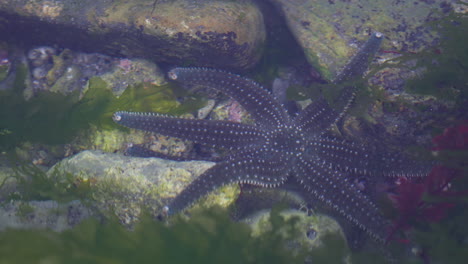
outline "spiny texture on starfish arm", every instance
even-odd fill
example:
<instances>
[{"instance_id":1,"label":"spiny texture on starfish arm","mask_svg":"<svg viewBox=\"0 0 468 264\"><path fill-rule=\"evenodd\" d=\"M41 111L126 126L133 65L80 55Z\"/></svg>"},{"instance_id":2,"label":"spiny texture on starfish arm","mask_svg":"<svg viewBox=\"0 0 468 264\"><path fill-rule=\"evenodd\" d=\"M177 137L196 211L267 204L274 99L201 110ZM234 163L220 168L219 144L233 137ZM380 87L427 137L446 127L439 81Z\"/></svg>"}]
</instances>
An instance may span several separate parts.
<instances>
[{"instance_id":1,"label":"spiny texture on starfish arm","mask_svg":"<svg viewBox=\"0 0 468 264\"><path fill-rule=\"evenodd\" d=\"M338 84L343 82L348 81L356 77L360 77L367 69L370 62L373 58L374 55L378 50L383 39L383 34L379 32L374 32L369 39L344 68L333 81L333 82Z\"/></svg>"},{"instance_id":2,"label":"spiny texture on starfish arm","mask_svg":"<svg viewBox=\"0 0 468 264\"><path fill-rule=\"evenodd\" d=\"M286 111L277 100L272 100L271 95L257 83L249 79L237 75L222 71L204 68L176 68L167 73L170 79L183 83L189 83L193 85L201 85L221 92L237 100L251 115L256 120L256 124L261 127L273 127L282 125L284 120L290 120Z\"/></svg>"},{"instance_id":3,"label":"spiny texture on starfish arm","mask_svg":"<svg viewBox=\"0 0 468 264\"><path fill-rule=\"evenodd\" d=\"M184 209L212 190L231 183L246 183L266 187L274 187L280 185L290 177L294 178L307 194L311 203L320 203L330 208L378 241L385 241L387 223L372 200L360 191L348 174L349 171L374 175L383 175L379 163L387 173L405 175L413 163L376 148L367 149L362 145L330 138L324 134L343 114L354 97L354 87L345 87L338 100L343 107L341 111L335 110L322 98L315 101L295 117L289 116L283 106L268 92L255 82L237 75L218 70L203 68L175 68L168 73L169 78L183 84L203 85L226 94L236 100L251 114L255 121L254 125L222 121L185 119L150 113L116 112L113 118L115 122L125 126L189 140L203 144L226 148L230 150L226 156L196 179L175 198L168 206L170 215Z\"/></svg>"}]
</instances>

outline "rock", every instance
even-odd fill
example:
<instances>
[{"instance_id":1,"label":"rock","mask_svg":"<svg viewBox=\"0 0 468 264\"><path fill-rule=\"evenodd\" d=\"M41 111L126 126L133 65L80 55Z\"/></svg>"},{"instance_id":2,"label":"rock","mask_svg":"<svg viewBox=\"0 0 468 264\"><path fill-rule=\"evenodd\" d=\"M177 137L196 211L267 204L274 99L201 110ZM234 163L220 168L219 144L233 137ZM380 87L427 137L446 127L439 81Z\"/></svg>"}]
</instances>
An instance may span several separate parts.
<instances>
[{"instance_id":1,"label":"rock","mask_svg":"<svg viewBox=\"0 0 468 264\"><path fill-rule=\"evenodd\" d=\"M10 72L11 68L11 61L9 57L8 46L4 43L0 42L0 83L1 83L6 79Z\"/></svg>"},{"instance_id":2,"label":"rock","mask_svg":"<svg viewBox=\"0 0 468 264\"><path fill-rule=\"evenodd\" d=\"M336 236L342 240L343 248L342 247L343 252L334 252L337 254L343 254L343 258L350 253L344 253L347 251L346 240L339 224L333 219L327 216L318 214L308 215L304 212L290 209L282 211L279 214L285 221L294 217L298 220L294 224L295 229L300 232L299 236L293 241L289 241L287 245L289 250L291 250L294 254L298 254L299 249L305 249L309 251L322 247L324 244L323 239L328 235ZM270 219L271 210L262 210L254 215L241 221L247 222L252 228L252 235L256 237L260 236L273 228ZM287 237L289 230L289 225L285 225L281 227L281 229L275 231L282 233ZM308 259L309 263L315 263L312 259ZM329 250L336 250L335 248Z\"/></svg>"},{"instance_id":3,"label":"rock","mask_svg":"<svg viewBox=\"0 0 468 264\"><path fill-rule=\"evenodd\" d=\"M138 59L120 59L113 68L112 70L100 76L104 80L108 86L112 88L114 95L119 96L123 93L128 86L136 85L142 83L150 83L158 86L162 85L166 83L164 75L157 65L153 63L146 60Z\"/></svg>"},{"instance_id":4,"label":"rock","mask_svg":"<svg viewBox=\"0 0 468 264\"><path fill-rule=\"evenodd\" d=\"M84 151L74 156L63 160L50 170L56 169L74 174L93 182L93 203L97 209L104 213L114 212L124 224L131 224L138 219L142 206L147 208L156 215L160 213L163 206L185 188L195 178L213 165L213 162L195 161L178 162L156 158L144 158L132 157L96 151ZM216 204L226 207L234 200L238 192L236 186L228 186L215 191L215 196L211 195L203 200L204 206Z\"/></svg>"},{"instance_id":5,"label":"rock","mask_svg":"<svg viewBox=\"0 0 468 264\"><path fill-rule=\"evenodd\" d=\"M204 106L197 111L197 119L205 119L211 112L215 106L216 105L216 101L212 99L208 99L205 106Z\"/></svg>"},{"instance_id":6,"label":"rock","mask_svg":"<svg viewBox=\"0 0 468 264\"><path fill-rule=\"evenodd\" d=\"M159 86L166 83L163 73L155 63L141 59L121 59L95 53L90 53L74 52L68 49L58 52L54 48L46 46L31 48L27 53L27 57L31 70L31 81L26 81L26 87L24 91L25 97L28 99L42 91L49 91L65 95L69 95L75 92L83 96L89 86L89 79L95 77L99 77L112 91L115 96L119 97L124 92L126 88L143 83L147 83Z\"/></svg>"},{"instance_id":7,"label":"rock","mask_svg":"<svg viewBox=\"0 0 468 264\"><path fill-rule=\"evenodd\" d=\"M15 174L14 170L8 167L4 166L0 166L0 201L3 202L7 199L9 195L16 191L16 179L14 178Z\"/></svg>"},{"instance_id":8,"label":"rock","mask_svg":"<svg viewBox=\"0 0 468 264\"><path fill-rule=\"evenodd\" d=\"M463 79L466 74L459 65L466 61L464 39L455 37L461 35L466 25L466 19L459 14L467 14L466 4L450 0L415 1L355 0L347 1L271 0L285 15L288 25L302 47L310 64L316 67L325 80L334 81L347 62L363 44L372 32L378 31L384 34L382 45L368 72L363 76L369 85L361 90L350 112L353 117L345 116L344 120L345 128L340 131L342 135L355 141L364 140L364 143L378 142L390 146L405 147L416 144L429 147L434 127L448 126L447 122L463 115L463 102L466 97L463 92ZM426 78L426 83L419 82L419 91L411 90L410 83L421 79ZM431 66L444 65L444 66L431 72ZM428 71L433 76L424 76ZM450 45L444 45L451 40Z\"/></svg>"},{"instance_id":9,"label":"rock","mask_svg":"<svg viewBox=\"0 0 468 264\"><path fill-rule=\"evenodd\" d=\"M60 204L55 201L31 201L27 202L21 201L16 201L4 204L0 208L0 232L8 228L23 229L50 229L56 231L62 231L71 228L83 220L91 217L91 211L78 201L74 201L64 204Z\"/></svg>"},{"instance_id":10,"label":"rock","mask_svg":"<svg viewBox=\"0 0 468 264\"><path fill-rule=\"evenodd\" d=\"M428 27L427 23L441 17L446 14L456 6L456 0L411 1L361 0L342 1L338 0L323 1L303 0L271 0L285 15L289 27L303 49L309 62L318 69L325 79L333 80L357 50L367 39L372 32L378 31L384 34L383 50L395 50L401 52L418 52L433 45L438 36Z\"/></svg>"},{"instance_id":11,"label":"rock","mask_svg":"<svg viewBox=\"0 0 468 264\"><path fill-rule=\"evenodd\" d=\"M101 1L87 0L80 1L20 0L0 1L0 31L2 31L0 38L29 46L40 45L57 45L79 51L98 52L114 56L144 58L148 60L161 61L177 64L189 64L217 67L242 69L251 67L258 61L265 37L265 32L262 14L254 4L249 1L220 1L216 0L202 1L181 0L169 1L150 1L146 0L122 1L105 0Z\"/></svg>"},{"instance_id":12,"label":"rock","mask_svg":"<svg viewBox=\"0 0 468 264\"><path fill-rule=\"evenodd\" d=\"M126 142L133 142L133 144L143 144L145 141L145 133L141 131L135 131L132 133L127 133L124 131L115 129L113 130L98 129L96 126L92 126L91 128L83 131L75 138L71 145L73 152L78 152L84 149L98 150L111 153L116 152L123 152L128 147Z\"/></svg>"},{"instance_id":13,"label":"rock","mask_svg":"<svg viewBox=\"0 0 468 264\"><path fill-rule=\"evenodd\" d=\"M248 112L243 109L238 102L232 99L228 99L219 103L219 104L215 106L209 116L212 120L226 120L234 122L238 122L253 123L253 121Z\"/></svg>"}]
</instances>

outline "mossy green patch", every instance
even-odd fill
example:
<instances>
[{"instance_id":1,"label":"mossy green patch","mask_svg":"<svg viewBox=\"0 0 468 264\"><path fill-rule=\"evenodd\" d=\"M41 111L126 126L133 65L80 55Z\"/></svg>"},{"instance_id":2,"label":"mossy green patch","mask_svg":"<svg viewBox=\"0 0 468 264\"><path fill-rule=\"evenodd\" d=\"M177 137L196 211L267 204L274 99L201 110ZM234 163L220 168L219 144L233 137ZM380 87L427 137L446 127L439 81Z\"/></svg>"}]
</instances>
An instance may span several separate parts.
<instances>
[{"instance_id":1,"label":"mossy green patch","mask_svg":"<svg viewBox=\"0 0 468 264\"><path fill-rule=\"evenodd\" d=\"M29 215L34 212L34 208L29 204L24 202L18 206L18 209L16 213L18 217L23 218L21 219L26 219L28 216Z\"/></svg>"},{"instance_id":2,"label":"mossy green patch","mask_svg":"<svg viewBox=\"0 0 468 264\"><path fill-rule=\"evenodd\" d=\"M0 81L3 81L7 76L9 72L9 66L7 65L1 65L0 68Z\"/></svg>"},{"instance_id":3,"label":"mossy green patch","mask_svg":"<svg viewBox=\"0 0 468 264\"><path fill-rule=\"evenodd\" d=\"M468 28L468 15L453 14L442 20L430 24L441 34L440 42L438 46L420 53L406 55L399 59L401 63L413 59L417 59L417 63L414 68L426 68L425 73L418 77L407 82L406 87L407 91L411 93L436 96L437 98L455 101L459 104L467 103L468 99L468 51L467 47L468 41L468 36L465 29Z\"/></svg>"},{"instance_id":4,"label":"mossy green patch","mask_svg":"<svg viewBox=\"0 0 468 264\"><path fill-rule=\"evenodd\" d=\"M287 240L276 231L278 224L271 224L275 228L259 237L252 237L250 229L248 225L231 221L226 212L218 209L214 209L193 214L189 220L178 218L172 219L169 226L146 217L131 230L126 229L114 219L102 224L95 220L88 220L69 230L59 233L41 230L10 230L0 233L0 253L2 257L0 263L31 263L36 262L61 263L208 263L304 263L304 255L294 256L285 246ZM281 226L288 225L294 228L293 220L281 221ZM294 237L296 233L293 229L288 238ZM278 221L272 217L272 223Z\"/></svg>"},{"instance_id":5,"label":"mossy green patch","mask_svg":"<svg viewBox=\"0 0 468 264\"><path fill-rule=\"evenodd\" d=\"M16 159L14 159L17 164L17 166L13 168L14 175L10 177L16 180L16 192L10 194L7 200L11 199L28 201L35 200L52 200L62 202L68 202L77 199L83 199L90 197L91 187L91 182L82 180L82 178L71 174L72 173L62 172L57 168L48 173L39 168L34 165L24 163ZM0 187L0 192L2 187L3 183Z\"/></svg>"},{"instance_id":6,"label":"mossy green patch","mask_svg":"<svg viewBox=\"0 0 468 264\"><path fill-rule=\"evenodd\" d=\"M333 80L356 50L356 44L364 40L369 32L379 31L385 34L386 38L391 40L384 43L384 49L407 50L413 52L418 52L431 45L438 36L434 31L428 30L425 26L428 20L437 19L445 16L453 1L441 4L442 1L426 1L422 3L412 1L356 0L354 1L302 1L298 2L292 1L279 1L292 31L304 50L308 61L321 73L322 77L328 80Z\"/></svg>"},{"instance_id":7,"label":"mossy green patch","mask_svg":"<svg viewBox=\"0 0 468 264\"><path fill-rule=\"evenodd\" d=\"M124 110L135 111L147 111L174 114L180 114L195 110L204 104L198 97L191 97L180 104L176 99L185 91L174 89L170 85L160 86L143 83L128 88L120 97L116 98L108 88L104 81L97 77L91 78L89 82L89 87L82 99L76 92L66 96L58 93L43 91L29 100L25 100L22 93L26 77L26 67L19 66L17 72L14 89L0 92L0 130L9 133L0 133L0 150L10 149L22 142L26 141L50 144L59 144L68 142L81 130L88 128L90 124L107 129L116 127L112 121L112 114L116 111Z\"/></svg>"},{"instance_id":8,"label":"mossy green patch","mask_svg":"<svg viewBox=\"0 0 468 264\"><path fill-rule=\"evenodd\" d=\"M465 205L460 205L455 208L459 210L452 210L450 215L443 221L431 224L431 225L423 229L417 229L414 235L415 240L425 251L432 263L464 263L468 258L468 254L466 241L466 237L468 237L468 227L466 223L468 222L468 214L465 209Z\"/></svg>"}]
</instances>

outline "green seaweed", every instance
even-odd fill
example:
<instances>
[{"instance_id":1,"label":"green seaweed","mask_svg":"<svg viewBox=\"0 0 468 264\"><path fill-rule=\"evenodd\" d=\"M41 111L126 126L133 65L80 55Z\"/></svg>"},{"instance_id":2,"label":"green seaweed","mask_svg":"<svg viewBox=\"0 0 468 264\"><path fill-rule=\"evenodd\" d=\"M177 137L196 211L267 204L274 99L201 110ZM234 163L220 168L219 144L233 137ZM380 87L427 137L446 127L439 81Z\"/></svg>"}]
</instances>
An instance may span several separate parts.
<instances>
[{"instance_id":1,"label":"green seaweed","mask_svg":"<svg viewBox=\"0 0 468 264\"><path fill-rule=\"evenodd\" d=\"M322 244L320 247L313 249L308 258L312 260L312 263L324 263L335 264L345 263L346 256L348 255L349 251L345 240L337 234L329 233L322 237ZM364 263L362 262L354 262L357 263ZM384 261L379 263L385 263Z\"/></svg>"},{"instance_id":2,"label":"green seaweed","mask_svg":"<svg viewBox=\"0 0 468 264\"><path fill-rule=\"evenodd\" d=\"M95 220L86 220L72 229L59 233L43 230L8 230L0 233L0 263L99 263L236 263L304 263L304 255L292 255L285 245L293 235L285 239L283 234L274 228L278 227L273 223L273 229L259 237L253 237L249 226L243 223L233 222L225 211L215 208L210 210L196 213L188 220L181 218L172 219L169 226L146 216L131 230L126 229L114 219L102 224ZM282 223L293 227L292 220Z\"/></svg>"},{"instance_id":3,"label":"green seaweed","mask_svg":"<svg viewBox=\"0 0 468 264\"><path fill-rule=\"evenodd\" d=\"M468 26L468 15L452 13L446 17L430 22L427 26L432 27L440 36L439 43L435 46L418 53L404 53L399 57L381 66L400 67L409 68L415 70L420 69L424 69L423 73L413 79L406 82L405 87L406 91L413 94L430 95L434 96L440 99L450 100L455 102L459 105L466 103L468 99L468 50L466 46L468 42L468 37L465 31ZM408 66L410 61L416 61L416 65Z\"/></svg>"},{"instance_id":4,"label":"green seaweed","mask_svg":"<svg viewBox=\"0 0 468 264\"><path fill-rule=\"evenodd\" d=\"M440 43L438 47L421 53L417 55L418 61L416 67L422 67L428 69L425 73L417 78L409 81L406 85L406 90L413 93L422 94L433 95L439 98L454 100L460 103L466 102L468 98L468 91L467 87L468 81L468 50L466 46L468 42L468 37L465 31L468 26L468 16L453 14L433 25L441 33Z\"/></svg>"},{"instance_id":5,"label":"green seaweed","mask_svg":"<svg viewBox=\"0 0 468 264\"><path fill-rule=\"evenodd\" d=\"M427 254L433 263L464 263L468 258L468 245L466 241L468 234L468 226L465 224L468 223L468 213L466 210L466 204L464 205L458 205L450 214L445 220L432 224L424 230L416 230L414 233L414 239L420 247L427 251Z\"/></svg>"},{"instance_id":6,"label":"green seaweed","mask_svg":"<svg viewBox=\"0 0 468 264\"><path fill-rule=\"evenodd\" d=\"M365 77L352 80L345 84L315 84L311 87L296 87L292 89L294 94L303 94L312 99L321 94L330 102L337 96L337 92L346 85L353 85L357 87L356 101L352 106L349 112L355 116L369 118L367 114L369 105L377 100L385 100L384 91L370 88L366 88L369 79L378 72L386 68L406 68L419 72L424 69L417 77L409 80L405 83L405 90L409 93L413 94L430 95L443 100L448 100L456 103L455 108L468 104L468 50L466 46L468 42L468 35L464 33L468 27L468 15L454 13L429 23L425 26L431 27L441 36L438 45L416 53L403 53L398 57L379 65L374 65ZM402 99L398 99L397 104L386 104L385 107L398 107L399 103L416 110L422 112L426 110L424 105L410 105ZM434 115L444 113L433 112ZM389 111L393 109L385 109Z\"/></svg>"},{"instance_id":7,"label":"green seaweed","mask_svg":"<svg viewBox=\"0 0 468 264\"><path fill-rule=\"evenodd\" d=\"M16 181L16 192L10 194L7 200L20 200L24 201L41 200L53 200L59 202L69 202L73 200L80 199L85 200L91 197L91 181L80 181L81 177L77 177L70 173L61 172L59 168L54 168L51 172L47 173L40 168L32 164L25 163L15 159L17 165L13 169L14 175L12 176ZM3 183L0 187L0 192L2 187Z\"/></svg>"},{"instance_id":8,"label":"green seaweed","mask_svg":"<svg viewBox=\"0 0 468 264\"><path fill-rule=\"evenodd\" d=\"M16 215L20 217L23 220L27 220L27 217L33 213L34 211L34 209L29 203L23 202L19 204L18 209L16 213Z\"/></svg>"},{"instance_id":9,"label":"green seaweed","mask_svg":"<svg viewBox=\"0 0 468 264\"><path fill-rule=\"evenodd\" d=\"M144 83L130 87L118 98L114 96L103 80L97 77L91 78L89 82L89 87L83 98L79 99L79 95L75 93L66 96L58 93L44 91L29 100L25 100L22 93L27 72L23 65L17 68L17 75L13 89L0 92L0 131L5 131L9 133L0 133L0 150L7 150L16 146L20 143L28 141L33 143L60 144L68 142L82 130L88 128L91 123L100 128L108 129L116 127L111 118L113 113L120 110L141 111L152 111L173 114L181 114L201 107L202 102L199 98L191 97L182 104L177 102L177 96L184 92L168 85L158 86Z\"/></svg>"},{"instance_id":10,"label":"green seaweed","mask_svg":"<svg viewBox=\"0 0 468 264\"><path fill-rule=\"evenodd\" d=\"M0 65L0 81L3 81L8 75L9 71L9 67L6 65Z\"/></svg>"},{"instance_id":11,"label":"green seaweed","mask_svg":"<svg viewBox=\"0 0 468 264\"><path fill-rule=\"evenodd\" d=\"M326 259L330 256L327 263L341 263L346 253L345 242L335 237L323 241L323 245L318 249L303 248L297 242L292 250L290 241L295 241L300 234L296 216L288 219L281 216L281 207L274 207L269 219L272 228L254 237L250 225L232 221L226 209L214 208L192 210L192 217L188 220L181 215L171 218L169 227L163 223L155 221L148 216L143 216L141 221L134 226L132 231L127 229L116 219L107 219L108 223L102 224L95 220L87 220L70 230L60 233L43 230L11 230L0 232L0 263L34 263L39 260L46 260L50 263L304 263L304 259L308 256L318 260ZM21 201L42 200L54 200L60 202L67 202L78 199L92 204L92 188L91 181L77 182L77 176L60 173L58 169L46 173L38 167L15 160L14 177L17 181L17 191L8 198ZM20 215L27 218L32 208L26 203L20 207ZM18 248L22 248L22 253L18 255Z\"/></svg>"}]
</instances>

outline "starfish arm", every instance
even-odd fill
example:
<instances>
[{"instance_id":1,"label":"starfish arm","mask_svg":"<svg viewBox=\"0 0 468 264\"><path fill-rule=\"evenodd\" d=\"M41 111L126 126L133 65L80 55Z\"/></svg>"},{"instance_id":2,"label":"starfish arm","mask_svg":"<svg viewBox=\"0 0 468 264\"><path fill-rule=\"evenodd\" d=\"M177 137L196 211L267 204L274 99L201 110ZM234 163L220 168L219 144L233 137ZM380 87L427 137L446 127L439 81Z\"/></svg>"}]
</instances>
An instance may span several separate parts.
<instances>
[{"instance_id":1,"label":"starfish arm","mask_svg":"<svg viewBox=\"0 0 468 264\"><path fill-rule=\"evenodd\" d=\"M371 152L362 145L357 143L334 139L333 138L317 137L310 141L307 151L309 153L315 155L329 166L344 172L350 172L364 174L372 173L369 167L372 152Z\"/></svg>"},{"instance_id":2,"label":"starfish arm","mask_svg":"<svg viewBox=\"0 0 468 264\"><path fill-rule=\"evenodd\" d=\"M349 107L355 96L354 92L355 88L351 86L344 88L340 95L332 104L343 110L336 110L331 107L323 97L314 102L304 109L296 119L296 122L303 130L316 135L322 134L341 118ZM369 39L366 43L355 55L333 82L339 84L349 81L362 76L367 69L375 54L379 48L383 38L383 34L376 32Z\"/></svg>"},{"instance_id":3,"label":"starfish arm","mask_svg":"<svg viewBox=\"0 0 468 264\"><path fill-rule=\"evenodd\" d=\"M370 63L379 49L384 36L379 32L374 32L365 44L360 48L356 54L344 68L341 72L333 81L335 83L342 83L360 77L364 74L368 67Z\"/></svg>"},{"instance_id":4,"label":"starfish arm","mask_svg":"<svg viewBox=\"0 0 468 264\"><path fill-rule=\"evenodd\" d=\"M411 159L402 153L392 152L373 146L369 146L347 141L321 137L310 141L308 148L308 152L314 154L329 167L332 167L341 171L360 174L392 176L403 176L407 177L427 175L433 164L431 162L417 161Z\"/></svg>"},{"instance_id":5,"label":"starfish arm","mask_svg":"<svg viewBox=\"0 0 468 264\"><path fill-rule=\"evenodd\" d=\"M265 153L259 154L266 159L260 158L254 159L250 157L258 155L257 151L245 151L229 158L226 161L218 163L206 171L196 179L179 194L175 198L168 206L168 214L171 215L181 211L212 191L222 186L233 183L246 183L266 187L275 187L281 184L286 180L288 169L284 159L279 155L264 155Z\"/></svg>"},{"instance_id":6,"label":"starfish arm","mask_svg":"<svg viewBox=\"0 0 468 264\"><path fill-rule=\"evenodd\" d=\"M436 165L436 162L429 160L416 160L406 154L402 152L383 151L379 147L373 150L374 154L370 156L371 158L369 168L371 171L380 172L382 175L390 177L423 177L428 175L432 167Z\"/></svg>"},{"instance_id":7,"label":"starfish arm","mask_svg":"<svg viewBox=\"0 0 468 264\"><path fill-rule=\"evenodd\" d=\"M204 158L200 157L197 155L182 156L178 156L170 155L159 152L154 151L144 147L141 145L133 145L126 149L125 153L128 155L138 157L153 157L170 160L177 161L185 161L200 160L207 161L218 162L223 160L223 157L208 157Z\"/></svg>"},{"instance_id":8,"label":"starfish arm","mask_svg":"<svg viewBox=\"0 0 468 264\"><path fill-rule=\"evenodd\" d=\"M365 195L359 192L357 187L350 183L344 175L325 166L317 160L305 160L301 158L295 168L296 177L306 190L312 201L316 200L335 211L344 217L358 227L363 230L376 240L382 242L386 240L388 223L383 217L374 203L368 199Z\"/></svg>"},{"instance_id":9,"label":"starfish arm","mask_svg":"<svg viewBox=\"0 0 468 264\"><path fill-rule=\"evenodd\" d=\"M284 109L277 100L257 83L249 79L233 74L219 70L203 68L173 68L168 74L169 78L182 83L200 85L219 91L229 96L239 102L252 116L258 125L264 127L271 128L280 126L289 120L289 117Z\"/></svg>"},{"instance_id":10,"label":"starfish arm","mask_svg":"<svg viewBox=\"0 0 468 264\"><path fill-rule=\"evenodd\" d=\"M333 104L342 110L337 110L331 107L326 100L322 97L308 105L297 117L294 121L300 129L301 129L306 133L313 136L322 135L345 114L355 97L355 87L351 86L345 86L340 95L334 100Z\"/></svg>"},{"instance_id":11,"label":"starfish arm","mask_svg":"<svg viewBox=\"0 0 468 264\"><path fill-rule=\"evenodd\" d=\"M202 120L196 119L186 119L166 116L154 113L122 112L116 112L113 117L114 122L127 127L142 130L158 133L164 135L192 141L203 144L232 149L240 148L261 143L265 140L262 129L252 125L225 121Z\"/></svg>"}]
</instances>

